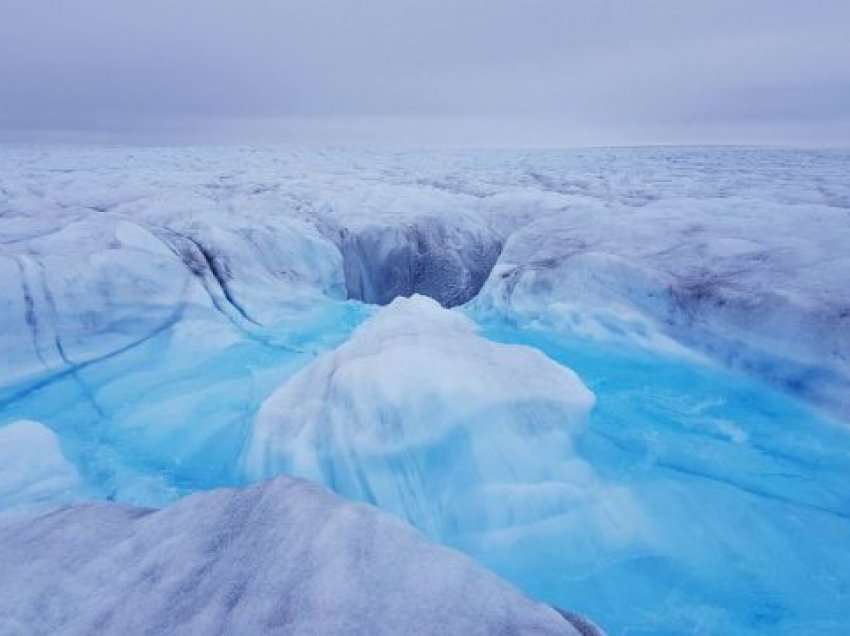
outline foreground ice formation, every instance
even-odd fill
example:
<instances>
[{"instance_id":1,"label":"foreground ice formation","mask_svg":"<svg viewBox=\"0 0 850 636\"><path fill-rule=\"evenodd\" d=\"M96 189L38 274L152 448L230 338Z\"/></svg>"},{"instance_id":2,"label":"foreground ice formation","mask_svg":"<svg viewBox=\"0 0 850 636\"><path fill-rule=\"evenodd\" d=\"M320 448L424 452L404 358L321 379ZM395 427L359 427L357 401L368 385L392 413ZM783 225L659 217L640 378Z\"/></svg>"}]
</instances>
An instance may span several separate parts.
<instances>
[{"instance_id":1,"label":"foreground ice formation","mask_svg":"<svg viewBox=\"0 0 850 636\"><path fill-rule=\"evenodd\" d=\"M426 634L578 636L598 633L586 622L529 599L464 556L428 542L403 523L368 506L347 503L316 486L285 477L243 490L223 490L193 496L160 511L104 502L70 506L43 515L0 520L0 634L199 634L373 635Z\"/></svg>"},{"instance_id":2,"label":"foreground ice formation","mask_svg":"<svg viewBox=\"0 0 850 636\"><path fill-rule=\"evenodd\" d=\"M492 343L476 334L476 326L466 316L444 308L424 295L397 299L364 324L342 346L317 358L268 398L259 411L244 460L246 473L256 479L287 472L327 484L340 493L396 512L433 536L445 539L457 534L490 532L534 524L561 515L573 515L602 533L613 532L634 514L627 492L604 485L571 448L595 399L574 373L532 348Z\"/></svg>"}]
</instances>

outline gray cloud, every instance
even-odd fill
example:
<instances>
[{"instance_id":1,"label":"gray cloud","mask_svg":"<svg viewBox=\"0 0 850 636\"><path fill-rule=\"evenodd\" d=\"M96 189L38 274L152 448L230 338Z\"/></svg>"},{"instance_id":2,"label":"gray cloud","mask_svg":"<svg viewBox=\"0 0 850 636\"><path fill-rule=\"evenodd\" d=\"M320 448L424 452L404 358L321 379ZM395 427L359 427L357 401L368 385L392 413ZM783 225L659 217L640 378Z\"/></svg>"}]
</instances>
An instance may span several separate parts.
<instances>
[{"instance_id":1,"label":"gray cloud","mask_svg":"<svg viewBox=\"0 0 850 636\"><path fill-rule=\"evenodd\" d=\"M152 0L142 3L107 0L0 0L0 128L7 138L75 130L80 137L119 138L124 136L245 138L413 139L427 128L431 139L456 139L478 129L470 143L614 143L684 141L752 141L849 143L850 135L850 4L845 0L780 1L570 0Z\"/></svg>"}]
</instances>

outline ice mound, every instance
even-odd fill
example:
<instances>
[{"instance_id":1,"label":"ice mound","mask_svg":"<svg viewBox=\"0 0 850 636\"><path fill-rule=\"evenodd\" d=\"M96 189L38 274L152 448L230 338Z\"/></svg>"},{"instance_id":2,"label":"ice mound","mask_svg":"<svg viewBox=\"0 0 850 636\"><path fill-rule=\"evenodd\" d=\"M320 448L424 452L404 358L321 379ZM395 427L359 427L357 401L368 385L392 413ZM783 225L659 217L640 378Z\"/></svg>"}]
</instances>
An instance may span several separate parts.
<instances>
[{"instance_id":1,"label":"ice mound","mask_svg":"<svg viewBox=\"0 0 850 636\"><path fill-rule=\"evenodd\" d=\"M54 434L45 425L34 421L20 420L0 427L0 510L25 506L31 506L72 500L80 496L82 481L76 469L65 457Z\"/></svg>"},{"instance_id":2,"label":"ice mound","mask_svg":"<svg viewBox=\"0 0 850 636\"><path fill-rule=\"evenodd\" d=\"M317 486L285 477L244 490L221 490L192 496L160 511L104 502L67 507L39 516L0 520L0 634L192 634L383 635L580 635L588 624L530 599L459 553L430 543L400 521L370 507L342 501Z\"/></svg>"},{"instance_id":3,"label":"ice mound","mask_svg":"<svg viewBox=\"0 0 850 636\"><path fill-rule=\"evenodd\" d=\"M532 524L567 511L583 510L592 517L603 516L604 491L589 466L574 453L572 443L595 399L576 374L532 348L494 343L478 336L475 325L467 317L422 296L397 299L357 329L349 341L316 359L269 397L261 407L242 463L248 476L256 480L285 472L315 480L346 496L370 502L397 513L436 538Z\"/></svg>"}]
</instances>

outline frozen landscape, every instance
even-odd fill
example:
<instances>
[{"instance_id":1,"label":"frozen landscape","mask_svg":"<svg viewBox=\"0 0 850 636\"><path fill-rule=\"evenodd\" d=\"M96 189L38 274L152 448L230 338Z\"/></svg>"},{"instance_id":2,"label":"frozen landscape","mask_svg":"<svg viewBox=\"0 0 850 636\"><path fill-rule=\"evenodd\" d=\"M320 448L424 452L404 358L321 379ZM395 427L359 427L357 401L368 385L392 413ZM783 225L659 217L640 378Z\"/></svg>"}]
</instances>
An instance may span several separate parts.
<instances>
[{"instance_id":1,"label":"frozen landscape","mask_svg":"<svg viewBox=\"0 0 850 636\"><path fill-rule=\"evenodd\" d=\"M277 147L187 147L0 145L0 634L178 633L397 634L595 634L585 615L612 635L846 635L850 612L850 151L672 147L536 151L382 151Z\"/></svg>"}]
</instances>

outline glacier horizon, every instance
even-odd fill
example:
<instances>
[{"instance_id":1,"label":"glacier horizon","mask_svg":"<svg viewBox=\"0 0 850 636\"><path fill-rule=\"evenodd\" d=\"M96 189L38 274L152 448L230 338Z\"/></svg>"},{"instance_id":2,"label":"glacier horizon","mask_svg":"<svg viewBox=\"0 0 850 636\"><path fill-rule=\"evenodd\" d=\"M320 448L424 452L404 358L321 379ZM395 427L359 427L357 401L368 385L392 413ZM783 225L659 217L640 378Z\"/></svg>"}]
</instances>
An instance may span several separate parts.
<instances>
[{"instance_id":1,"label":"glacier horizon","mask_svg":"<svg viewBox=\"0 0 850 636\"><path fill-rule=\"evenodd\" d=\"M242 148L85 148L80 153L60 147L6 147L3 154L2 227L5 338L0 339L0 379L7 385L99 358L180 321L183 313L216 311L245 333L274 323L320 298L351 298L384 305L396 296L422 292L449 306L467 303L512 319L598 339L623 339L652 348L679 345L799 395L845 420L850 416L850 304L843 281L850 261L841 248L850 238L846 219L850 196L841 177L850 160L845 152L742 149L616 149L526 152L515 157L506 152L393 153ZM169 179L160 178L144 164L156 158L170 163ZM62 263L63 242L74 245L86 262ZM707 157L736 158L741 164L707 169ZM23 348L14 335L31 332L32 346ZM64 169L70 151L80 168ZM587 162L590 175L575 174L580 162ZM644 162L640 169L628 165L631 156ZM139 304L127 292L153 300ZM88 332L99 333L92 352Z\"/></svg>"},{"instance_id":2,"label":"glacier horizon","mask_svg":"<svg viewBox=\"0 0 850 636\"><path fill-rule=\"evenodd\" d=\"M700 625L729 633L788 633L807 625L838 634L846 616L825 602L849 583L829 574L829 564L850 564L850 547L840 541L850 518L841 483L850 475L850 298L848 294L850 218L847 153L745 149L614 149L564 152L394 153L273 149L8 148L0 148L0 323L0 436L21 460L29 448L44 448L42 465L0 465L0 507L22 516L57 505L99 498L167 510L184 496L286 474L312 478L344 496L396 512L430 537L468 554L538 599L584 612L613 630L676 634ZM798 518L835 549L796 546L803 537ZM770 573L771 553L791 541L781 573ZM637 607L622 607L614 599L637 585ZM280 424L302 432L283 443L274 432ZM746 511L750 538L731 533ZM333 396L298 403L325 384ZM816 576L807 591L794 591L793 579ZM372 365L349 366L365 354Z\"/></svg>"}]
</instances>

